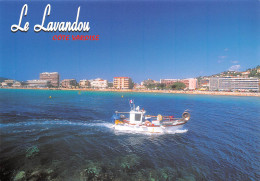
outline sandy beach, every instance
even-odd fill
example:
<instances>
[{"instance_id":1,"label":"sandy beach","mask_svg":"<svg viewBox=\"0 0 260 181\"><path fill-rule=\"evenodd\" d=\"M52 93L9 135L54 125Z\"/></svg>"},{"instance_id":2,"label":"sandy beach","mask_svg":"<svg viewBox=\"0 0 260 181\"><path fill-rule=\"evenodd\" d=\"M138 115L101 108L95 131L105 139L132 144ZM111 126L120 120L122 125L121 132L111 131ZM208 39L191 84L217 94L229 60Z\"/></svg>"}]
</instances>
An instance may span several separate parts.
<instances>
[{"instance_id":1,"label":"sandy beach","mask_svg":"<svg viewBox=\"0 0 260 181\"><path fill-rule=\"evenodd\" d=\"M4 89L25 89L44 90L65 90L84 91L91 91L110 92L133 92L152 93L160 93L179 94L185 94L204 95L214 95L233 96L249 96L260 97L260 93L258 92L230 92L212 91L199 91L197 90L193 91L189 91L171 90L153 90L135 89L100 89L82 88L1 88Z\"/></svg>"}]
</instances>

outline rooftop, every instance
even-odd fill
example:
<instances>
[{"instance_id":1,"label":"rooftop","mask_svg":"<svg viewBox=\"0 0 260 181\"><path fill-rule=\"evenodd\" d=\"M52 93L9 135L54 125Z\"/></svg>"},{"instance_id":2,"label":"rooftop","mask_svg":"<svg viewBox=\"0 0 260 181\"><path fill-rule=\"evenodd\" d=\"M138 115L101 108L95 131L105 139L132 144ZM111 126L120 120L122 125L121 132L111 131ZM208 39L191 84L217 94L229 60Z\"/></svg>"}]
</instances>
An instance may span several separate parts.
<instances>
[{"instance_id":1,"label":"rooftop","mask_svg":"<svg viewBox=\"0 0 260 181\"><path fill-rule=\"evenodd\" d=\"M40 73L43 74L58 74L58 72L42 72L44 73Z\"/></svg>"},{"instance_id":2,"label":"rooftop","mask_svg":"<svg viewBox=\"0 0 260 181\"><path fill-rule=\"evenodd\" d=\"M130 78L128 77L113 77L116 78Z\"/></svg>"}]
</instances>

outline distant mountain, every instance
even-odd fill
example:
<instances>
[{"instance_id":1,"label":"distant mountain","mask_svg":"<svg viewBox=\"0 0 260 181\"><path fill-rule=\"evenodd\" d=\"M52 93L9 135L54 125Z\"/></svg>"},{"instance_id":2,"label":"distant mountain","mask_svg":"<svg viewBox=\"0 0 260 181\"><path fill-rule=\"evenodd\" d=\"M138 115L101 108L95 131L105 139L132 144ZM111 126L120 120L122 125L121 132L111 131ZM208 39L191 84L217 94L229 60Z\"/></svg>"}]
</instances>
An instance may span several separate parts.
<instances>
[{"instance_id":1,"label":"distant mountain","mask_svg":"<svg viewBox=\"0 0 260 181\"><path fill-rule=\"evenodd\" d=\"M0 82L5 82L3 81L8 80L8 78L2 77L0 77Z\"/></svg>"}]
</instances>

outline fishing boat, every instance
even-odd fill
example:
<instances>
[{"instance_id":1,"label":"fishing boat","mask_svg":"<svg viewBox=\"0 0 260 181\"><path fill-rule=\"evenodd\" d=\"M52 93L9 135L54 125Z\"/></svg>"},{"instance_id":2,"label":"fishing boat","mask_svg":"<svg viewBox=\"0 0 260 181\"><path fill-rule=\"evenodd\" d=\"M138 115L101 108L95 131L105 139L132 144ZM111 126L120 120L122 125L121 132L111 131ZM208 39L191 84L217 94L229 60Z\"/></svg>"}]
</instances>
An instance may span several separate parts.
<instances>
[{"instance_id":1,"label":"fishing boat","mask_svg":"<svg viewBox=\"0 0 260 181\"><path fill-rule=\"evenodd\" d=\"M184 111L181 118L176 118L173 116L164 116L160 115L160 114L156 116L150 115L146 115L146 111L138 106L136 107L132 100L130 100L130 112L123 112L115 111L115 115L113 116L114 122L114 128L115 130L126 131L145 132L154 133L168 133L175 132L178 130L182 129L183 125L187 123L188 122L190 118L190 114L186 111ZM125 116L128 115L130 116Z\"/></svg>"}]
</instances>

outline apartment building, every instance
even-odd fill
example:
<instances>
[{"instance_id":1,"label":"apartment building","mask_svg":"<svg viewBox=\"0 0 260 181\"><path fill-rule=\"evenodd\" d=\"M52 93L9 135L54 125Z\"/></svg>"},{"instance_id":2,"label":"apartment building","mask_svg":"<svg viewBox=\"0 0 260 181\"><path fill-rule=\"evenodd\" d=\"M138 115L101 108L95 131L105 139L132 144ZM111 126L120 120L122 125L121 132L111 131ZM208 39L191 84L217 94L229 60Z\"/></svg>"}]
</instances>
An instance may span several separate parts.
<instances>
[{"instance_id":1,"label":"apartment building","mask_svg":"<svg viewBox=\"0 0 260 181\"><path fill-rule=\"evenodd\" d=\"M59 81L60 77L58 72L42 72L44 73L40 73L40 80L47 80L51 82L51 86L54 87L59 87Z\"/></svg>"},{"instance_id":2,"label":"apartment building","mask_svg":"<svg viewBox=\"0 0 260 181\"><path fill-rule=\"evenodd\" d=\"M189 78L187 79L160 79L160 83L166 84L166 86L170 85L176 82L180 82L184 83L187 89L192 90L193 90L197 89L197 79L195 78Z\"/></svg>"},{"instance_id":3,"label":"apartment building","mask_svg":"<svg viewBox=\"0 0 260 181\"><path fill-rule=\"evenodd\" d=\"M74 79L64 79L63 81L62 79L61 86L64 88L75 88L77 85L77 81Z\"/></svg>"},{"instance_id":4,"label":"apartment building","mask_svg":"<svg viewBox=\"0 0 260 181\"><path fill-rule=\"evenodd\" d=\"M114 88L119 89L129 89L133 88L133 83L131 78L127 77L114 77L113 82L113 84Z\"/></svg>"},{"instance_id":5,"label":"apartment building","mask_svg":"<svg viewBox=\"0 0 260 181\"><path fill-rule=\"evenodd\" d=\"M222 77L213 77L215 78L210 78L209 85L209 90L214 91L218 90L221 91L254 91L258 92L259 90L259 79L257 78L240 78Z\"/></svg>"},{"instance_id":6,"label":"apartment building","mask_svg":"<svg viewBox=\"0 0 260 181\"><path fill-rule=\"evenodd\" d=\"M102 78L98 78L96 79L90 80L89 79L91 88L98 89L103 89L108 87L108 80L100 79Z\"/></svg>"}]
</instances>

